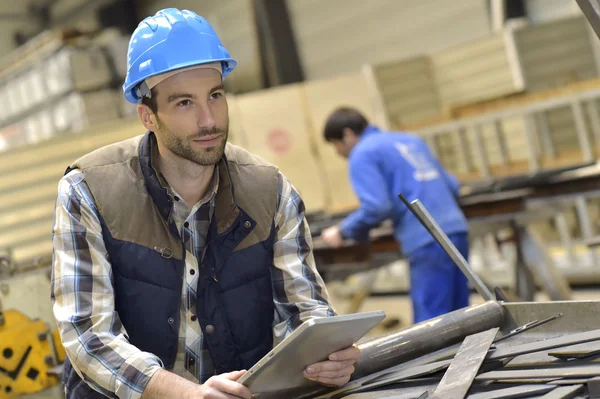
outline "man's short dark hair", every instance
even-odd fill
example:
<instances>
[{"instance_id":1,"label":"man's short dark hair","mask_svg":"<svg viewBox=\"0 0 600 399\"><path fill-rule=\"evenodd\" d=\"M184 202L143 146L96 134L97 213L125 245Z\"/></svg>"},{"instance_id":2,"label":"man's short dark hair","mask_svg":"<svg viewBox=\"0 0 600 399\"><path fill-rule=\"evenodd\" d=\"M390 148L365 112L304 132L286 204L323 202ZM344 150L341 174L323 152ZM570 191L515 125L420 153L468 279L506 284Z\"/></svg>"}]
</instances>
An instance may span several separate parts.
<instances>
[{"instance_id":1,"label":"man's short dark hair","mask_svg":"<svg viewBox=\"0 0 600 399\"><path fill-rule=\"evenodd\" d=\"M337 140L343 140L343 132L344 128L348 128L355 132L357 135L361 135L368 125L368 120L356 109L348 107L339 107L330 115L325 124L324 135L325 140L329 142Z\"/></svg>"},{"instance_id":2,"label":"man's short dark hair","mask_svg":"<svg viewBox=\"0 0 600 399\"><path fill-rule=\"evenodd\" d=\"M155 88L153 88L149 91L151 92L151 97L143 96L142 99L142 104L148 106L152 111L155 115L157 112L157 102L156 100L157 92Z\"/></svg>"}]
</instances>

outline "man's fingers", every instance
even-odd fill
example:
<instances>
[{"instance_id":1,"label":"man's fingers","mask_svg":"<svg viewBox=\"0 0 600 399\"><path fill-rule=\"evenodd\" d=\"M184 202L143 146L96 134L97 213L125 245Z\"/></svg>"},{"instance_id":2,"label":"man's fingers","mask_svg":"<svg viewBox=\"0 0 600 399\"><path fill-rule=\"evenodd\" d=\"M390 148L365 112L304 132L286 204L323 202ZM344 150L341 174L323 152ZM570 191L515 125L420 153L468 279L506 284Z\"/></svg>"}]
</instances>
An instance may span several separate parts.
<instances>
[{"instance_id":1,"label":"man's fingers","mask_svg":"<svg viewBox=\"0 0 600 399\"><path fill-rule=\"evenodd\" d=\"M329 356L329 360L337 361L350 360L354 360L358 359L360 355L360 350L354 345L350 347L340 351L334 353Z\"/></svg>"},{"instance_id":2,"label":"man's fingers","mask_svg":"<svg viewBox=\"0 0 600 399\"><path fill-rule=\"evenodd\" d=\"M350 365L340 370L332 371L323 371L315 375L306 375L311 379L315 379L320 380L323 378L333 379L350 376L355 370L353 365Z\"/></svg>"},{"instance_id":3,"label":"man's fingers","mask_svg":"<svg viewBox=\"0 0 600 399\"><path fill-rule=\"evenodd\" d=\"M245 374L246 370L239 370L241 371L236 371L223 374L224 377L232 381L236 381L240 378Z\"/></svg>"},{"instance_id":4,"label":"man's fingers","mask_svg":"<svg viewBox=\"0 0 600 399\"><path fill-rule=\"evenodd\" d=\"M343 369L355 363L355 361L351 360L344 361L327 361L318 363L310 366L305 370L307 374L317 374L321 373L325 371L338 371Z\"/></svg>"}]
</instances>

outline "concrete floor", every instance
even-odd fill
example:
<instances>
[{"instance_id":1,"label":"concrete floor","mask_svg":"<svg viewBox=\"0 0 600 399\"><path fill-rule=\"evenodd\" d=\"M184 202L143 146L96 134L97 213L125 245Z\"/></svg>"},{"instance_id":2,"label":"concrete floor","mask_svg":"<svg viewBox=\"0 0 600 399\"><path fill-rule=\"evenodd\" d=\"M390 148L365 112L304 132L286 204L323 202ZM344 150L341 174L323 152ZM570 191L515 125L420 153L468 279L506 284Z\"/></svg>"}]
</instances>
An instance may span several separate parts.
<instances>
[{"instance_id":1,"label":"concrete floor","mask_svg":"<svg viewBox=\"0 0 600 399\"><path fill-rule=\"evenodd\" d=\"M363 304L360 311L384 310L389 318L399 318L402 322L403 326L410 325L412 318L412 312L410 300L407 296L387 296L383 297L369 297ZM20 397L22 399L62 399L63 397L59 387L55 387L46 391ZM600 300L600 290L578 290L573 292L574 296L574 300ZM345 313L349 305L349 301L334 296L331 300L339 313ZM374 337L391 332L383 329L375 329L368 337ZM479 296L474 294L471 297L472 304L484 302ZM545 294L539 293L536 297L536 301L544 301L549 299Z\"/></svg>"}]
</instances>

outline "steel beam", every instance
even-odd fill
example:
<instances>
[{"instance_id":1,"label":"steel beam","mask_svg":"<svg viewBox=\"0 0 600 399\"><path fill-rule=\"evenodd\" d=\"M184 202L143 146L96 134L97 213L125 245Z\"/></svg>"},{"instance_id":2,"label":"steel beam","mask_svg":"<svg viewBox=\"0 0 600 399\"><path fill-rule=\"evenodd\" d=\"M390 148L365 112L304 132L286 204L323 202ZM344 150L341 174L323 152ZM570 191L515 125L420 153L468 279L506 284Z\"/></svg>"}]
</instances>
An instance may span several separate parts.
<instances>
[{"instance_id":1,"label":"steel beam","mask_svg":"<svg viewBox=\"0 0 600 399\"><path fill-rule=\"evenodd\" d=\"M579 333L571 334L541 341L513 346L509 346L498 349L492 353L487 358L487 360L498 360L541 351L546 350L553 349L564 346L600 340L600 329L598 329Z\"/></svg>"},{"instance_id":2,"label":"steel beam","mask_svg":"<svg viewBox=\"0 0 600 399\"><path fill-rule=\"evenodd\" d=\"M573 385L571 386L561 386L542 396L540 399L572 399L576 397L579 393L583 391L583 385Z\"/></svg>"},{"instance_id":3,"label":"steel beam","mask_svg":"<svg viewBox=\"0 0 600 399\"><path fill-rule=\"evenodd\" d=\"M435 399L453 398L458 399L464 398L467 394L475 377L481 366L489 350L491 345L500 328L494 328L483 332L468 336L464 341L457 354L452 361L442 379L430 398Z\"/></svg>"},{"instance_id":4,"label":"steel beam","mask_svg":"<svg viewBox=\"0 0 600 399\"><path fill-rule=\"evenodd\" d=\"M544 394L557 388L550 385L531 385L526 385L483 392L473 394L468 396L467 399L496 399L517 398L521 398Z\"/></svg>"}]
</instances>

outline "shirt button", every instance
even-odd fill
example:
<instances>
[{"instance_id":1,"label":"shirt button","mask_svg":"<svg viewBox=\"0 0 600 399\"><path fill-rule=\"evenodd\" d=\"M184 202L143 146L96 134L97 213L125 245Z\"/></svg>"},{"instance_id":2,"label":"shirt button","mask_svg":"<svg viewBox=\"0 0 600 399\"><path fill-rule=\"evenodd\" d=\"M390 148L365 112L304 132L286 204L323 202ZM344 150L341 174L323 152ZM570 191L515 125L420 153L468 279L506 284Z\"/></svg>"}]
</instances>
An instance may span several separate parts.
<instances>
[{"instance_id":1,"label":"shirt button","mask_svg":"<svg viewBox=\"0 0 600 399\"><path fill-rule=\"evenodd\" d=\"M191 319L192 321L196 321L197 320L197 316L193 315L192 314Z\"/></svg>"},{"instance_id":2,"label":"shirt button","mask_svg":"<svg viewBox=\"0 0 600 399\"><path fill-rule=\"evenodd\" d=\"M189 222L185 222L184 225L185 228L188 228L189 226Z\"/></svg>"},{"instance_id":3,"label":"shirt button","mask_svg":"<svg viewBox=\"0 0 600 399\"><path fill-rule=\"evenodd\" d=\"M246 228L250 228L251 227L251 223L250 221L246 221L244 224L244 225Z\"/></svg>"},{"instance_id":4,"label":"shirt button","mask_svg":"<svg viewBox=\"0 0 600 399\"><path fill-rule=\"evenodd\" d=\"M212 325L207 325L205 329L205 333L208 335L212 335L214 333L215 329L216 328Z\"/></svg>"},{"instance_id":5,"label":"shirt button","mask_svg":"<svg viewBox=\"0 0 600 399\"><path fill-rule=\"evenodd\" d=\"M180 201L180 198L178 196L174 196L174 200L176 201Z\"/></svg>"},{"instance_id":6,"label":"shirt button","mask_svg":"<svg viewBox=\"0 0 600 399\"><path fill-rule=\"evenodd\" d=\"M175 323L174 322L174 319L171 317L168 318L168 323L171 324Z\"/></svg>"},{"instance_id":7,"label":"shirt button","mask_svg":"<svg viewBox=\"0 0 600 399\"><path fill-rule=\"evenodd\" d=\"M191 367L192 366L195 364L195 359L190 357L188 361L188 363Z\"/></svg>"},{"instance_id":8,"label":"shirt button","mask_svg":"<svg viewBox=\"0 0 600 399\"><path fill-rule=\"evenodd\" d=\"M190 269L190 274L193 275L196 273L195 269Z\"/></svg>"}]
</instances>

